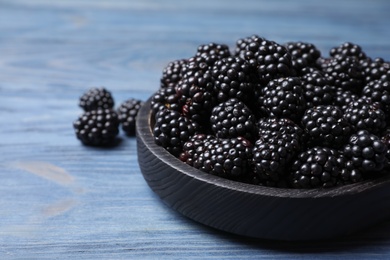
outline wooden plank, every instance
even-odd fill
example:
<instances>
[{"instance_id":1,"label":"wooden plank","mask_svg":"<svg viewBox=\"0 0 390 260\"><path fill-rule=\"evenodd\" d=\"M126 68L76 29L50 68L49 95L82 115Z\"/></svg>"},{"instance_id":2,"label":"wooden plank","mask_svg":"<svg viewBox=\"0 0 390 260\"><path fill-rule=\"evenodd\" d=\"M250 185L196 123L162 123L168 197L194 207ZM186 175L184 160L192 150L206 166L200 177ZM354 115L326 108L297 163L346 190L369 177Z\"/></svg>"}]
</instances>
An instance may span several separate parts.
<instances>
[{"instance_id":1,"label":"wooden plank","mask_svg":"<svg viewBox=\"0 0 390 260\"><path fill-rule=\"evenodd\" d=\"M96 149L82 146L74 136L72 123L82 111L77 106L77 98L90 86L105 86L112 91L117 104L130 97L146 100L158 87L162 69L170 60L191 57L199 44L214 42L225 43L232 47L238 38L258 34L279 42L302 40L315 43L326 56L328 49L345 41L357 42L372 57L380 56L390 61L390 29L388 25L390 8L388 1L380 0L365 2L329 0L318 3L306 1L196 1L191 2L171 0L158 3L154 1L94 1L2 0L0 4L0 174L0 259L118 259L181 259L185 258L246 259L260 258L327 259L340 257L352 259L388 259L390 255L390 221L386 222L373 229L349 237L326 242L288 243L259 240L235 236L208 228L189 220L165 206L146 184L138 168L135 139L121 135L122 143L113 149Z\"/></svg>"}]
</instances>

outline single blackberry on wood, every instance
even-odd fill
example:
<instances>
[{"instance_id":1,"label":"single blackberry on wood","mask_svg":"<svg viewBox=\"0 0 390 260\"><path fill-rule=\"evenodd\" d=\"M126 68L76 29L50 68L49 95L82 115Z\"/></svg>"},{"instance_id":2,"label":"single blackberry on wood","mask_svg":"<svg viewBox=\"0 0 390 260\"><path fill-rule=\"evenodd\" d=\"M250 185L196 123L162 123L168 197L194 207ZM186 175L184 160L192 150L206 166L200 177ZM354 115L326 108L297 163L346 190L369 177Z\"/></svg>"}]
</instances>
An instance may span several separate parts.
<instances>
[{"instance_id":1,"label":"single blackberry on wood","mask_svg":"<svg viewBox=\"0 0 390 260\"><path fill-rule=\"evenodd\" d=\"M343 149L343 153L345 157L351 160L354 168L360 169L362 173L367 175L373 172L377 172L383 169L388 163L386 155L387 155L388 149L385 143L381 141L379 137L365 130L361 130L355 134L351 135L347 144Z\"/></svg>"},{"instance_id":2,"label":"single blackberry on wood","mask_svg":"<svg viewBox=\"0 0 390 260\"><path fill-rule=\"evenodd\" d=\"M181 115L179 112L166 109L162 109L155 116L155 124L153 129L153 133L154 139L156 144L161 146L169 152L175 156L179 156L182 151L183 146L186 141L199 130L199 125L193 122L189 119Z\"/></svg>"},{"instance_id":3,"label":"single blackberry on wood","mask_svg":"<svg viewBox=\"0 0 390 260\"><path fill-rule=\"evenodd\" d=\"M335 106L327 105L320 105L307 109L302 119L302 126L304 130L308 136L308 141L309 145L314 146L324 146L334 148L339 148L344 145L346 141L349 137L352 131L351 127L347 120L344 118L342 110Z\"/></svg>"},{"instance_id":4,"label":"single blackberry on wood","mask_svg":"<svg viewBox=\"0 0 390 260\"><path fill-rule=\"evenodd\" d=\"M83 144L93 146L109 146L115 144L115 139L119 132L119 122L117 113L112 109L97 109L95 110L87 111L82 114L73 124L74 129L77 137Z\"/></svg>"},{"instance_id":5,"label":"single blackberry on wood","mask_svg":"<svg viewBox=\"0 0 390 260\"><path fill-rule=\"evenodd\" d=\"M236 137L241 136L251 141L255 141L257 133L256 123L256 119L254 115L248 107L241 101L235 98L232 98L214 107L211 114L210 121L212 131L217 137L222 138L232 138Z\"/></svg>"},{"instance_id":6,"label":"single blackberry on wood","mask_svg":"<svg viewBox=\"0 0 390 260\"><path fill-rule=\"evenodd\" d=\"M316 67L316 62L321 55L321 53L316 47L314 44L303 42L289 42L285 44L284 45L291 54L292 58L292 63L293 67L298 74L300 75L302 70L303 69L307 67Z\"/></svg>"},{"instance_id":7,"label":"single blackberry on wood","mask_svg":"<svg viewBox=\"0 0 390 260\"><path fill-rule=\"evenodd\" d=\"M171 87L175 87L178 82L182 79L183 75L183 69L189 61L186 59L179 59L181 60L176 60L171 62L163 69L162 76L160 80L160 87L162 88Z\"/></svg>"},{"instance_id":8,"label":"single blackberry on wood","mask_svg":"<svg viewBox=\"0 0 390 260\"><path fill-rule=\"evenodd\" d=\"M100 108L105 109L109 109L114 107L114 100L110 92L104 88L103 87L97 88L98 87L95 87L91 88L81 96L79 102L79 106L85 111L89 111L94 110Z\"/></svg>"},{"instance_id":9,"label":"single blackberry on wood","mask_svg":"<svg viewBox=\"0 0 390 260\"><path fill-rule=\"evenodd\" d=\"M302 87L306 103L306 107L309 108L314 106L323 105L329 105L333 103L336 93L336 89L333 85L329 84L329 82L325 76L321 71L315 69L313 70L307 70L303 69L302 72L303 75L300 78L302 82Z\"/></svg>"},{"instance_id":10,"label":"single blackberry on wood","mask_svg":"<svg viewBox=\"0 0 390 260\"><path fill-rule=\"evenodd\" d=\"M301 80L297 77L288 77L271 80L261 91L259 99L260 108L269 116L274 116L280 118L288 118L296 122L299 122L306 108L306 102L304 96Z\"/></svg>"},{"instance_id":11,"label":"single blackberry on wood","mask_svg":"<svg viewBox=\"0 0 390 260\"><path fill-rule=\"evenodd\" d=\"M385 129L386 125L386 115L380 107L380 103L373 102L368 98L359 98L359 99L351 103L347 106L345 110L344 117L350 124L354 132L361 130L366 130L372 133L377 134L381 132Z\"/></svg>"},{"instance_id":12,"label":"single blackberry on wood","mask_svg":"<svg viewBox=\"0 0 390 260\"><path fill-rule=\"evenodd\" d=\"M326 60L321 63L322 69L326 76L333 85L337 88L341 88L345 90L349 90L355 93L359 94L364 86L365 80L364 71L359 62L360 61L353 57L345 57L337 56Z\"/></svg>"},{"instance_id":13,"label":"single blackberry on wood","mask_svg":"<svg viewBox=\"0 0 390 260\"><path fill-rule=\"evenodd\" d=\"M137 99L131 98L125 101L118 107L117 112L119 120L122 126L123 131L129 136L135 136L136 119L138 112L144 103L143 101Z\"/></svg>"},{"instance_id":14,"label":"single blackberry on wood","mask_svg":"<svg viewBox=\"0 0 390 260\"><path fill-rule=\"evenodd\" d=\"M267 40L263 38L256 36L252 36L249 41L245 43L245 52L244 57L249 63L249 64L255 68L261 84L266 85L270 80L281 77L291 76L293 72L293 68L291 56L290 52L283 46L273 41ZM238 52L242 52L241 50Z\"/></svg>"},{"instance_id":15,"label":"single blackberry on wood","mask_svg":"<svg viewBox=\"0 0 390 260\"><path fill-rule=\"evenodd\" d=\"M330 52L330 56L333 57L339 57L343 58L348 57L352 57L357 59L360 60L366 59L367 56L359 45L350 42L346 42L344 43L331 49Z\"/></svg>"},{"instance_id":16,"label":"single blackberry on wood","mask_svg":"<svg viewBox=\"0 0 390 260\"><path fill-rule=\"evenodd\" d=\"M219 102L223 102L226 101L230 98L237 98L245 102L251 100L253 97L254 89L255 85L254 80L254 72L252 67L244 60L238 57L229 57L216 61L213 67L211 72L214 79L214 84L217 97Z\"/></svg>"},{"instance_id":17,"label":"single blackberry on wood","mask_svg":"<svg viewBox=\"0 0 390 260\"><path fill-rule=\"evenodd\" d=\"M197 48L197 52L196 52L195 56L203 56L208 57L212 56L217 58L218 59L226 58L231 56L231 54L228 46L224 44L210 43L209 44L205 44L201 45Z\"/></svg>"},{"instance_id":18,"label":"single blackberry on wood","mask_svg":"<svg viewBox=\"0 0 390 260\"><path fill-rule=\"evenodd\" d=\"M382 110L387 114L389 114L390 112L390 81L385 80L381 79L383 80L374 80L370 82L364 87L362 91L362 95L363 97L367 97L370 99L374 102L378 102L381 106Z\"/></svg>"},{"instance_id":19,"label":"single blackberry on wood","mask_svg":"<svg viewBox=\"0 0 390 260\"><path fill-rule=\"evenodd\" d=\"M341 166L338 160L338 152L337 150L325 147L313 147L301 152L293 162L289 179L293 188L317 188L321 187L326 188L337 186L339 182L341 171Z\"/></svg>"},{"instance_id":20,"label":"single blackberry on wood","mask_svg":"<svg viewBox=\"0 0 390 260\"><path fill-rule=\"evenodd\" d=\"M240 137L229 139L222 139L214 137L214 139L210 138L200 146L197 147L197 158L193 160L193 167L194 167L208 173L229 179L238 180L242 180L246 179L248 174L250 174L250 160L252 156L252 146L250 142L244 138Z\"/></svg>"},{"instance_id":21,"label":"single blackberry on wood","mask_svg":"<svg viewBox=\"0 0 390 260\"><path fill-rule=\"evenodd\" d=\"M386 74L390 72L390 62L383 61L385 60L381 58L377 58L373 60L370 58L366 58L368 59L361 60L360 63L363 69L365 77L365 81L367 85L369 83L372 81L378 80L382 78L386 79ZM390 76L387 80L390 81Z\"/></svg>"}]
</instances>

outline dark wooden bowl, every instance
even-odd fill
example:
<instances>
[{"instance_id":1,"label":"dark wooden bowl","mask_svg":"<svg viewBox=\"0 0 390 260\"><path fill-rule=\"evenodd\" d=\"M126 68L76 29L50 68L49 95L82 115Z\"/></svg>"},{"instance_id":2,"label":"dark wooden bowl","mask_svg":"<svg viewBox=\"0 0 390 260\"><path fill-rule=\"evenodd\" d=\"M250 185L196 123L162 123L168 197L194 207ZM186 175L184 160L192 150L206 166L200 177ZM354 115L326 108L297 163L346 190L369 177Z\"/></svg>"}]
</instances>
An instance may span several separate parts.
<instances>
[{"instance_id":1,"label":"dark wooden bowl","mask_svg":"<svg viewBox=\"0 0 390 260\"><path fill-rule=\"evenodd\" d=\"M155 144L151 130L153 121L148 100L139 112L137 122L137 137L138 159L141 171L148 185L167 204L172 208L191 219L213 228L240 235L265 239L286 240L301 240L324 239L338 236L347 235L358 230L366 228L385 219L390 216L390 177L383 178L329 189L289 189L265 187L236 182L202 172L180 161L163 148Z\"/></svg>"}]
</instances>

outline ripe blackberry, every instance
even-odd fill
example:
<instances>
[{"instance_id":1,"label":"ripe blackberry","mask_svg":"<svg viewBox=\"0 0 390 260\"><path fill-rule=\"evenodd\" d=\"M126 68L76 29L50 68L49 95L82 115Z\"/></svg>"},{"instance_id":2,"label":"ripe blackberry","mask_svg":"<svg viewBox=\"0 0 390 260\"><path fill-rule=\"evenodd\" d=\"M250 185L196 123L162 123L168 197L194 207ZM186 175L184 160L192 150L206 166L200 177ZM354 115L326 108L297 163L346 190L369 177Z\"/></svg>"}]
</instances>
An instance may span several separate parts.
<instances>
[{"instance_id":1,"label":"ripe blackberry","mask_svg":"<svg viewBox=\"0 0 390 260\"><path fill-rule=\"evenodd\" d=\"M359 98L359 99L349 104L345 110L344 117L350 124L354 132L361 130L366 130L372 133L376 134L381 132L385 129L386 125L386 117L384 111L380 107L379 103L372 102L369 98Z\"/></svg>"},{"instance_id":2,"label":"ripe blackberry","mask_svg":"<svg viewBox=\"0 0 390 260\"><path fill-rule=\"evenodd\" d=\"M183 116L178 112L167 109L163 109L158 112L155 116L155 124L153 130L154 139L156 144L161 146L169 152L175 156L179 156L182 151L182 147L187 140L199 130L199 125L193 122L189 119Z\"/></svg>"},{"instance_id":3,"label":"ripe blackberry","mask_svg":"<svg viewBox=\"0 0 390 260\"><path fill-rule=\"evenodd\" d=\"M337 155L337 160L340 166L340 174L338 179L337 182L338 185L345 185L354 183L359 182L364 180L364 177L361 170L357 168L354 167L352 160L349 159L344 156L342 152L339 152L338 157Z\"/></svg>"},{"instance_id":4,"label":"ripe blackberry","mask_svg":"<svg viewBox=\"0 0 390 260\"><path fill-rule=\"evenodd\" d=\"M201 170L207 173L219 176L224 178L236 180L245 180L250 172L250 159L252 156L252 146L250 142L244 138L240 137L229 139L222 139L214 137L215 138L209 139L197 148L198 157L193 162L193 167Z\"/></svg>"},{"instance_id":5,"label":"ripe blackberry","mask_svg":"<svg viewBox=\"0 0 390 260\"><path fill-rule=\"evenodd\" d=\"M354 168L360 169L364 175L370 174L370 172L376 172L382 170L386 166L388 162L386 157L388 150L387 146L383 143L379 137L365 130L361 130L355 134L351 135L347 144L343 149L344 156L352 161Z\"/></svg>"},{"instance_id":6,"label":"ripe blackberry","mask_svg":"<svg viewBox=\"0 0 390 260\"><path fill-rule=\"evenodd\" d=\"M245 42L245 52L244 57L249 63L249 64L255 68L261 84L265 85L271 80L276 78L289 76L292 75L293 69L291 55L285 47L273 41L270 41L257 36L253 36L248 40L249 44Z\"/></svg>"},{"instance_id":7,"label":"ripe blackberry","mask_svg":"<svg viewBox=\"0 0 390 260\"><path fill-rule=\"evenodd\" d=\"M383 110L387 115L390 111L390 81L385 80L381 79L383 80L374 80L370 82L364 87L362 91L362 95L363 97L367 97L373 101L374 102L378 102Z\"/></svg>"},{"instance_id":8,"label":"ripe blackberry","mask_svg":"<svg viewBox=\"0 0 390 260\"><path fill-rule=\"evenodd\" d=\"M210 43L208 44L200 45L197 49L195 56L203 56L207 57L214 56L218 59L226 58L230 56L231 56L231 54L228 46L224 44Z\"/></svg>"},{"instance_id":9,"label":"ripe blackberry","mask_svg":"<svg viewBox=\"0 0 390 260\"><path fill-rule=\"evenodd\" d=\"M119 132L119 122L117 113L112 109L98 109L84 112L73 124L74 129L77 137L83 144L93 146L109 146L114 144L117 136Z\"/></svg>"},{"instance_id":10,"label":"ripe blackberry","mask_svg":"<svg viewBox=\"0 0 390 260\"><path fill-rule=\"evenodd\" d=\"M291 186L294 188L317 188L321 187L326 188L337 186L339 182L341 171L341 166L338 160L338 152L337 150L325 147L314 147L300 153L297 157L297 159L293 161L289 178Z\"/></svg>"},{"instance_id":11,"label":"ripe blackberry","mask_svg":"<svg viewBox=\"0 0 390 260\"><path fill-rule=\"evenodd\" d=\"M367 84L372 81L378 80L382 78L386 79L386 74L390 72L390 62L386 62L381 58L377 58L373 60L370 58L366 58L368 59L361 60L360 63L363 69L365 76L365 80L366 84ZM390 78L387 78L388 81L390 81Z\"/></svg>"},{"instance_id":12,"label":"ripe blackberry","mask_svg":"<svg viewBox=\"0 0 390 260\"><path fill-rule=\"evenodd\" d=\"M348 90L340 89L342 88L337 88L336 91L333 102L333 105L337 106L344 112L350 104L360 98L359 97L359 96Z\"/></svg>"},{"instance_id":13,"label":"ripe blackberry","mask_svg":"<svg viewBox=\"0 0 390 260\"><path fill-rule=\"evenodd\" d=\"M190 137L188 141L185 142L183 146L183 150L179 157L180 160L186 163L191 166L193 166L194 161L196 161L199 157L202 152L203 152L204 148L212 144L216 144L219 140L213 135L208 135L201 133L194 135Z\"/></svg>"},{"instance_id":14,"label":"ripe blackberry","mask_svg":"<svg viewBox=\"0 0 390 260\"><path fill-rule=\"evenodd\" d=\"M314 146L324 146L334 148L339 148L344 145L346 141L351 133L352 129L349 123L343 116L342 110L335 106L329 105L320 105L307 109L302 119L302 126L304 130L308 136L308 141L309 145Z\"/></svg>"},{"instance_id":15,"label":"ripe blackberry","mask_svg":"<svg viewBox=\"0 0 390 260\"><path fill-rule=\"evenodd\" d=\"M209 73L210 68L212 67L217 60L219 60L218 56L214 55L209 55L205 54L200 56L196 56L189 58L187 62L182 69L182 78L187 78L192 77L196 74L202 73L201 74Z\"/></svg>"},{"instance_id":16,"label":"ripe blackberry","mask_svg":"<svg viewBox=\"0 0 390 260\"><path fill-rule=\"evenodd\" d=\"M183 105L184 105L181 99L181 97L177 92L176 88L174 87L167 87L163 88L159 88L157 92L153 94L151 101L151 108L154 114L161 110L166 109L177 111L181 111Z\"/></svg>"},{"instance_id":17,"label":"ripe blackberry","mask_svg":"<svg viewBox=\"0 0 390 260\"><path fill-rule=\"evenodd\" d=\"M225 102L221 103L213 108L210 118L210 122L212 131L217 137L222 138L232 138L236 137L241 136L251 141L255 140L257 133L256 123L256 119L254 115L248 107L241 101L235 98L232 98Z\"/></svg>"},{"instance_id":18,"label":"ripe blackberry","mask_svg":"<svg viewBox=\"0 0 390 260\"><path fill-rule=\"evenodd\" d=\"M135 136L136 117L137 117L138 112L144 103L143 101L136 99L132 98L125 101L118 107L117 112L119 120L122 126L123 131L129 136Z\"/></svg>"},{"instance_id":19,"label":"ripe blackberry","mask_svg":"<svg viewBox=\"0 0 390 260\"><path fill-rule=\"evenodd\" d=\"M183 69L189 61L186 59L179 59L181 60L176 60L171 62L163 69L162 76L160 80L160 87L163 88L171 87L175 87L180 80L182 79L183 75Z\"/></svg>"},{"instance_id":20,"label":"ripe blackberry","mask_svg":"<svg viewBox=\"0 0 390 260\"><path fill-rule=\"evenodd\" d=\"M338 56L328 59L321 63L322 69L326 76L333 85L337 88L341 88L345 90L349 90L355 93L360 93L364 85L364 72L359 62L356 58L352 57L345 57Z\"/></svg>"},{"instance_id":21,"label":"ripe blackberry","mask_svg":"<svg viewBox=\"0 0 390 260\"><path fill-rule=\"evenodd\" d=\"M212 68L211 72L214 79L215 90L217 93L217 98L219 102L223 102L228 100L230 98L237 98L245 102L249 100L253 97L254 89L254 72L251 66L244 60L238 57L229 57L217 61Z\"/></svg>"},{"instance_id":22,"label":"ripe blackberry","mask_svg":"<svg viewBox=\"0 0 390 260\"><path fill-rule=\"evenodd\" d=\"M114 107L114 100L110 92L104 88L103 87L99 88L93 87L95 88L91 88L81 96L79 102L79 106L85 111L89 111L94 110L100 108L105 109L109 109Z\"/></svg>"},{"instance_id":23,"label":"ripe blackberry","mask_svg":"<svg viewBox=\"0 0 390 260\"><path fill-rule=\"evenodd\" d=\"M314 44L303 42L289 42L285 44L284 45L291 54L292 58L292 63L293 67L298 74L300 74L302 70L303 69L307 67L316 67L316 62L321 55L321 53L316 47Z\"/></svg>"},{"instance_id":24,"label":"ripe blackberry","mask_svg":"<svg viewBox=\"0 0 390 260\"><path fill-rule=\"evenodd\" d=\"M383 132L385 133L382 133L381 137L381 141L386 145L387 149L386 157L388 162L387 167L389 167L390 165L390 129L385 129L387 130Z\"/></svg>"},{"instance_id":25,"label":"ripe blackberry","mask_svg":"<svg viewBox=\"0 0 390 260\"><path fill-rule=\"evenodd\" d=\"M367 59L366 58L367 56L359 45L350 42L346 42L344 43L331 49L330 52L330 56L333 57L353 57L359 60Z\"/></svg>"},{"instance_id":26,"label":"ripe blackberry","mask_svg":"<svg viewBox=\"0 0 390 260\"><path fill-rule=\"evenodd\" d=\"M302 86L307 108L320 105L328 105L332 104L336 93L336 89L333 85L329 84L329 82L325 76L321 71L317 70L309 70L308 72L304 72L308 70L303 69L302 72L303 75L300 77L302 82Z\"/></svg>"},{"instance_id":27,"label":"ripe blackberry","mask_svg":"<svg viewBox=\"0 0 390 260\"><path fill-rule=\"evenodd\" d=\"M234 55L243 59L245 59L245 54L247 51L248 46L253 42L259 42L263 40L263 38L262 38L257 35L253 35L251 36L239 39L236 42L235 48Z\"/></svg>"},{"instance_id":28,"label":"ripe blackberry","mask_svg":"<svg viewBox=\"0 0 390 260\"><path fill-rule=\"evenodd\" d=\"M274 116L280 118L288 118L296 122L300 121L306 107L306 103L302 87L302 83L300 79L296 77L285 77L287 78L282 78L271 80L267 86L262 89L259 99L260 108L269 116Z\"/></svg>"}]
</instances>

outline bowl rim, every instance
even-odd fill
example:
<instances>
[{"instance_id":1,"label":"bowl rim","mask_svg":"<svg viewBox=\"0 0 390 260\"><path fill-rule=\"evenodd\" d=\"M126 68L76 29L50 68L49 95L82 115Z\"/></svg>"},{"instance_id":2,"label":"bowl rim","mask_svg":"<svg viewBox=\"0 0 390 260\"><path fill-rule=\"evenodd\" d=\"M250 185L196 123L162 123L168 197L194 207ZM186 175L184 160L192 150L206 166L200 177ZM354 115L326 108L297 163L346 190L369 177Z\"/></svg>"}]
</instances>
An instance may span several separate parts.
<instances>
[{"instance_id":1,"label":"bowl rim","mask_svg":"<svg viewBox=\"0 0 390 260\"><path fill-rule=\"evenodd\" d=\"M152 130L154 123L153 113L151 107L152 95L143 105L138 113L136 121L136 130L137 138L140 138L150 152L165 164L173 168L177 171L189 177L216 187L233 190L239 192L248 193L259 196L266 196L292 199L293 198L299 199L310 198L328 198L333 197L348 196L370 191L381 187L390 183L390 174L385 176L346 185L327 188L312 188L308 189L296 188L288 188L270 187L240 182L209 174L193 167L183 162L163 148L155 143L153 136Z\"/></svg>"}]
</instances>

